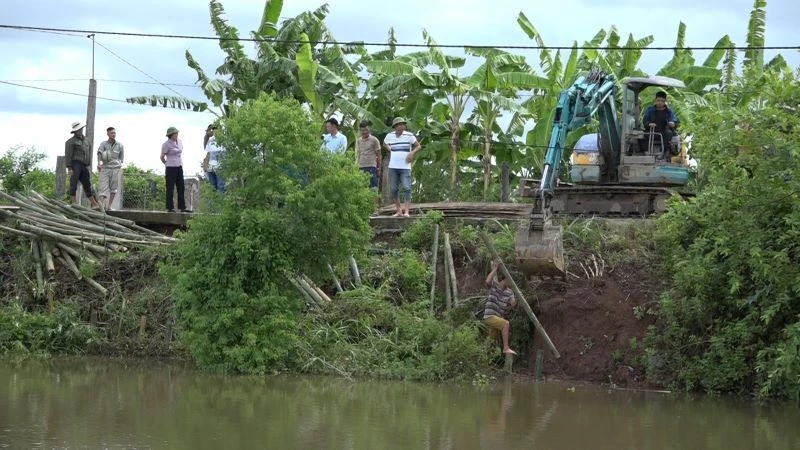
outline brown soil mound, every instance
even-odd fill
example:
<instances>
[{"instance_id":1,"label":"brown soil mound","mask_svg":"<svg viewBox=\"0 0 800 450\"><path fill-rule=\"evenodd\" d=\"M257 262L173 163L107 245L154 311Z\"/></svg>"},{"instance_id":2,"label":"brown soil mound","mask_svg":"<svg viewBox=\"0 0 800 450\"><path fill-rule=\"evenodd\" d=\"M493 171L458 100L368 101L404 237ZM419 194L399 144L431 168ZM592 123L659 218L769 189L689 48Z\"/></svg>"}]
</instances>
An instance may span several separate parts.
<instances>
[{"instance_id":1,"label":"brown soil mound","mask_svg":"<svg viewBox=\"0 0 800 450\"><path fill-rule=\"evenodd\" d=\"M654 323L654 316L645 313L648 304L653 299L651 291L616 274L610 274L598 279L574 281L560 292L552 292L549 296L546 289L541 289L538 296L541 302L537 310L537 315L562 357L556 360L546 351L544 373L553 377L575 380L624 384L640 384L644 382L644 373L635 360L642 355L642 342L648 326ZM529 367L534 367L536 351L530 351ZM538 336L534 338L534 347L543 347L543 340ZM642 306L637 317L634 310L638 306Z\"/></svg>"}]
</instances>

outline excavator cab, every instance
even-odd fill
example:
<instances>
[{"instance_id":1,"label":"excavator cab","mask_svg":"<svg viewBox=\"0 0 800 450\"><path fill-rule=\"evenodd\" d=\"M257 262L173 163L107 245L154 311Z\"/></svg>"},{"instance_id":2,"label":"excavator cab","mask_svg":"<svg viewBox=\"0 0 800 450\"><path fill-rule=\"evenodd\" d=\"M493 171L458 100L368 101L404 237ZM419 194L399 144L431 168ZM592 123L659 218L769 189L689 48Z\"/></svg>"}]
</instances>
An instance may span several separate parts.
<instances>
[{"instance_id":1,"label":"excavator cab","mask_svg":"<svg viewBox=\"0 0 800 450\"><path fill-rule=\"evenodd\" d=\"M522 197L534 197L529 224L520 228L516 238L517 263L525 277L562 277L566 274L562 238L562 227L552 220L553 213L623 216L640 216L663 211L671 192L666 188L686 185L689 175L685 145L681 144L679 154L661 158L665 144L660 134L645 129L642 125L640 93L648 87L685 88L683 81L660 76L627 78L622 81L622 111L617 114L616 93L619 88L613 76L594 70L587 75L579 77L571 87L561 93L557 107L550 141L541 180L523 180ZM599 122L597 151L574 152L571 156L570 179L572 186L556 189L554 180L558 173L565 145L567 133L588 123L594 116ZM648 143L648 152L640 152L642 140Z\"/></svg>"}]
</instances>

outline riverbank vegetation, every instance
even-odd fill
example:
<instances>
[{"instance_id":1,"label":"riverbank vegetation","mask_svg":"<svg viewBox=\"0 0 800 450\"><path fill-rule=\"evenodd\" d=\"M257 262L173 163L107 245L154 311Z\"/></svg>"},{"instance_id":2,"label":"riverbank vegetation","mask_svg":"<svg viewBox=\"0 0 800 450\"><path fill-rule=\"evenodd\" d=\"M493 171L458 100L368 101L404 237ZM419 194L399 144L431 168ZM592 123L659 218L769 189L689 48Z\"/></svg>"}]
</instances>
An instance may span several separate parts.
<instances>
[{"instance_id":1,"label":"riverbank vegetation","mask_svg":"<svg viewBox=\"0 0 800 450\"><path fill-rule=\"evenodd\" d=\"M453 309L445 310L441 293L430 303L432 227L443 219L433 214L420 219L389 246L374 237L367 219L374 205L364 177L353 164L352 145L344 156L318 151L322 119L336 114L352 144L359 120L371 120L376 134L382 137L392 116L403 115L424 146L414 167L414 200L499 200L500 165L507 164L512 186L522 177L537 176L547 143L556 96L581 71L597 66L619 78L644 75L637 62L653 37L629 38L624 46L617 28L601 29L593 39L563 55L542 48L536 68L520 56L497 49L465 49L468 58L477 58L480 67L469 77L458 76L466 57L445 54L426 31L426 50L401 55L391 32L386 49L370 53L362 44L339 45L325 25L328 5L277 24L281 2L267 2L257 37L265 37L254 60L245 53L219 2L210 1L211 19L227 61L223 79L211 79L187 52L187 59L209 101L188 106L218 111L218 140L229 151L223 168L230 181L226 197L210 194L209 213L195 218L174 248L130 256L99 267L96 279L117 284L106 298L57 279L58 305L39 304L30 297L29 252L13 239L4 240L1 323L25 328L0 334L0 353L141 352L151 341L158 354L186 354L202 368L236 373L295 372L426 380L478 379L489 370L497 353L471 313L486 291L482 283L490 260L474 227L449 225L462 299ZM686 29L681 23L673 55L657 73L681 79L688 89L670 91L670 104L681 118L681 133L692 136L691 154L697 163L690 199L672 199L668 213L654 221L614 224L584 218L564 221L569 273L567 281L533 284L524 291L563 354L561 361L547 361L555 375L771 398L800 398L800 302L798 186L799 75L779 55L764 61L766 1L755 0L742 58L725 35L701 64L684 44ZM17 150L0 162L5 190L39 189L41 175L30 167L36 153ZM538 345L526 317L512 317L512 344L529 360ZM333 301L310 304L291 281L304 275L319 284ZM492 235L499 250L510 262L514 243L513 227L500 228ZM522 12L516 19L521 31L539 45L544 42ZM131 98L132 102L187 106L176 99ZM151 173L132 183L155 195ZM351 256L359 266L361 283L350 275ZM597 262L604 270L587 270L588 261ZM336 287L330 272L339 276L343 293ZM572 133L571 143L587 128Z\"/></svg>"}]
</instances>

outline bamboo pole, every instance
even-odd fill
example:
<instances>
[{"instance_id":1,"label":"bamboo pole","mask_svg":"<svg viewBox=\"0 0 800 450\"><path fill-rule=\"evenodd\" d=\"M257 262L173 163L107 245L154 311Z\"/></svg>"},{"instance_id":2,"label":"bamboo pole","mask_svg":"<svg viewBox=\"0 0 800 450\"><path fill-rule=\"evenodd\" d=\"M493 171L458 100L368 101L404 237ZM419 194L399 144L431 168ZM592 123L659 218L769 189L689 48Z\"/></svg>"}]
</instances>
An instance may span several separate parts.
<instances>
[{"instance_id":1,"label":"bamboo pole","mask_svg":"<svg viewBox=\"0 0 800 450\"><path fill-rule=\"evenodd\" d=\"M81 280L83 277L74 262L67 253L61 253L63 254L56 259L61 263L68 269L69 269L78 280Z\"/></svg>"},{"instance_id":2,"label":"bamboo pole","mask_svg":"<svg viewBox=\"0 0 800 450\"><path fill-rule=\"evenodd\" d=\"M435 293L437 273L436 272L438 260L438 251L439 229L439 224L435 224L434 229L434 235L432 257L432 278L430 296L430 307L432 314L435 309L434 303L435 299Z\"/></svg>"},{"instance_id":3,"label":"bamboo pole","mask_svg":"<svg viewBox=\"0 0 800 450\"><path fill-rule=\"evenodd\" d=\"M339 292L343 292L343 290L340 282L331 264L328 264L327 266L335 284L338 293Z\"/></svg>"},{"instance_id":4,"label":"bamboo pole","mask_svg":"<svg viewBox=\"0 0 800 450\"><path fill-rule=\"evenodd\" d=\"M355 258L351 255L349 259L350 261L351 270L353 275L356 286L357 287L361 287L362 284L360 275L358 267Z\"/></svg>"},{"instance_id":5,"label":"bamboo pole","mask_svg":"<svg viewBox=\"0 0 800 450\"><path fill-rule=\"evenodd\" d=\"M67 244L78 247L84 247L90 250L101 254L105 252L105 248L88 242L84 242L72 237L67 236L48 230L25 223L20 223L19 226L23 230Z\"/></svg>"},{"instance_id":6,"label":"bamboo pole","mask_svg":"<svg viewBox=\"0 0 800 450\"><path fill-rule=\"evenodd\" d=\"M446 249L443 255L443 261L444 269L443 273L445 288L445 305L446 309L450 310L452 303L452 291L450 286L451 282L451 279L449 275L449 261L446 255ZM445 239L447 239L447 233L445 233Z\"/></svg>"},{"instance_id":7,"label":"bamboo pole","mask_svg":"<svg viewBox=\"0 0 800 450\"><path fill-rule=\"evenodd\" d=\"M33 256L35 268L36 280L36 287L35 298L40 299L42 294L44 290L44 284L42 266L42 261L40 248L40 244L38 239L31 240L31 249Z\"/></svg>"},{"instance_id":8,"label":"bamboo pole","mask_svg":"<svg viewBox=\"0 0 800 450\"><path fill-rule=\"evenodd\" d=\"M31 239L35 239L36 235L35 234L20 230L0 225L0 230L1 230L14 234Z\"/></svg>"},{"instance_id":9,"label":"bamboo pole","mask_svg":"<svg viewBox=\"0 0 800 450\"><path fill-rule=\"evenodd\" d=\"M45 264L48 272L51 277L55 273L55 268L53 259L53 255L49 247L49 243L45 243L43 251L45 260Z\"/></svg>"},{"instance_id":10,"label":"bamboo pole","mask_svg":"<svg viewBox=\"0 0 800 450\"><path fill-rule=\"evenodd\" d=\"M560 358L560 354L549 337L525 298L514 281L487 234L484 231L481 236L485 243L493 258L499 261L499 266L505 276L509 286L516 296L523 309L529 317L538 332L556 358Z\"/></svg>"},{"instance_id":11,"label":"bamboo pole","mask_svg":"<svg viewBox=\"0 0 800 450\"><path fill-rule=\"evenodd\" d=\"M458 304L458 295L457 280L454 265L454 261L452 255L452 249L450 245L449 237L449 233L445 233L444 241L445 251L445 256L448 260L449 268L449 273L445 275L450 277L450 285L452 292L452 305Z\"/></svg>"}]
</instances>

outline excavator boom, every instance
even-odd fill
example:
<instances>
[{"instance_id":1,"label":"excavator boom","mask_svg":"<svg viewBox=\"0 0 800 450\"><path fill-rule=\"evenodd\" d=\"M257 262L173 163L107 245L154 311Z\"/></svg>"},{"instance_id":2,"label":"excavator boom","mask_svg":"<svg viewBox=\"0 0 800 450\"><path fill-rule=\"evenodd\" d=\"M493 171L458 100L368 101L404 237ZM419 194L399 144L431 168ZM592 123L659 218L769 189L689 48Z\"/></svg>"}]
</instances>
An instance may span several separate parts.
<instances>
[{"instance_id":1,"label":"excavator boom","mask_svg":"<svg viewBox=\"0 0 800 450\"><path fill-rule=\"evenodd\" d=\"M616 120L614 103L615 81L613 77L600 71L592 71L587 75L579 77L570 87L560 93L557 104L540 183L533 193L534 201L531 211L529 224L518 231L516 239L516 250L517 262L525 275L557 277L565 275L565 263L563 251L562 226L553 223L551 201L554 196L567 136L568 132L587 124L599 111L601 126L607 127L607 133L617 138L617 148L619 144L619 127Z\"/></svg>"}]
</instances>

